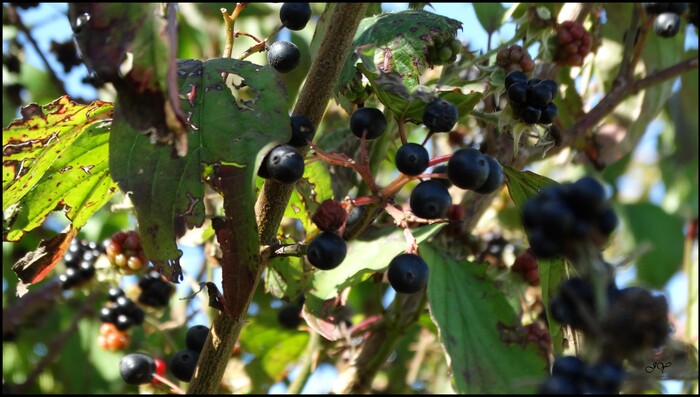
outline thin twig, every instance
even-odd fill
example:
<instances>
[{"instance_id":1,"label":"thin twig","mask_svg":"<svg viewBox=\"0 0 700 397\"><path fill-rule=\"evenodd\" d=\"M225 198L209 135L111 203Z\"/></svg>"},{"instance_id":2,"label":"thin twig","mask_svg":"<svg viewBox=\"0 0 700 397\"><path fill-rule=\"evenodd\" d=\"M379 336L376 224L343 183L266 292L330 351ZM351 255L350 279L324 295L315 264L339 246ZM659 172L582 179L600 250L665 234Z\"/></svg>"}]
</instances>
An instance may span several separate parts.
<instances>
[{"instance_id":1,"label":"thin twig","mask_svg":"<svg viewBox=\"0 0 700 397\"><path fill-rule=\"evenodd\" d=\"M66 89L62 81L58 77L46 58L30 31L23 23L20 16L13 7L10 7L8 13L10 22L24 34L32 45L44 64L50 80L61 93L67 93Z\"/></svg>"},{"instance_id":2,"label":"thin twig","mask_svg":"<svg viewBox=\"0 0 700 397\"><path fill-rule=\"evenodd\" d=\"M92 293L85 301L80 310L74 316L68 328L60 334L56 336L48 346L48 352L35 366L31 373L27 375L25 382L16 386L15 392L18 394L24 394L28 392L28 389L36 383L38 377L42 374L46 367L52 363L57 358L70 337L77 331L78 325L81 320L93 312L94 308L94 303L97 293Z\"/></svg>"}]
</instances>

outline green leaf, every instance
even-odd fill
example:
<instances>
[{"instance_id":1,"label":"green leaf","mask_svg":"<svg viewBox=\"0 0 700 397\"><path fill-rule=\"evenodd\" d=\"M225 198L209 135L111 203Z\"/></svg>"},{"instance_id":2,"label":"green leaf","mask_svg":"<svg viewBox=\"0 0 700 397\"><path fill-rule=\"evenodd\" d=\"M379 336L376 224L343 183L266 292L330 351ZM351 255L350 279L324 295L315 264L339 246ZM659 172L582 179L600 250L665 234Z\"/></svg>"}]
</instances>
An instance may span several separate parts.
<instances>
[{"instance_id":1,"label":"green leaf","mask_svg":"<svg viewBox=\"0 0 700 397\"><path fill-rule=\"evenodd\" d=\"M436 248L427 243L422 249L421 254L429 266L428 301L432 318L438 327L441 341L451 364L456 393L533 393L538 383L548 375L548 362L546 357L540 353L534 345L512 337L512 333L520 324L518 313L514 312L506 297L487 274L485 267L466 261L458 261L440 254Z\"/></svg>"},{"instance_id":2,"label":"green leaf","mask_svg":"<svg viewBox=\"0 0 700 397\"><path fill-rule=\"evenodd\" d=\"M241 332L240 340L242 347L246 352L254 355L261 360L261 365L266 374L275 381L281 380L286 374L287 367L296 361L304 351L309 338L309 333L282 328L277 319L277 311L267 309L267 311L250 319Z\"/></svg>"},{"instance_id":3,"label":"green leaf","mask_svg":"<svg viewBox=\"0 0 700 397\"><path fill-rule=\"evenodd\" d=\"M337 268L326 271L315 271L311 278L311 289L309 293L318 299L325 300L335 297L342 290L359 282L377 271L382 271L394 257L406 249L407 243L403 231L399 229L392 233L369 241L354 240L348 243L348 252L346 258ZM411 230L419 245L436 234L445 224L438 223Z\"/></svg>"},{"instance_id":4,"label":"green leaf","mask_svg":"<svg viewBox=\"0 0 700 397\"><path fill-rule=\"evenodd\" d=\"M484 29L488 33L492 33L498 30L502 24L502 19L506 11L506 9L499 3L472 3L477 18Z\"/></svg>"},{"instance_id":5,"label":"green leaf","mask_svg":"<svg viewBox=\"0 0 700 397\"><path fill-rule=\"evenodd\" d=\"M654 288L663 288L668 281L682 267L683 253L683 228L684 224L683 219L675 215L669 214L659 207L649 203L624 204L620 208L627 228L633 237L636 245L649 244L651 248L636 261L637 273L637 278L644 283Z\"/></svg>"},{"instance_id":6,"label":"green leaf","mask_svg":"<svg viewBox=\"0 0 700 397\"><path fill-rule=\"evenodd\" d=\"M321 203L327 199L333 199L333 194L331 184L331 178L326 164L320 161L317 161L305 166L303 178L295 184L295 189L290 197L290 201L285 211L284 216L300 220L304 229L308 231L309 229L315 227L311 221L311 217Z\"/></svg>"},{"instance_id":7,"label":"green leaf","mask_svg":"<svg viewBox=\"0 0 700 397\"><path fill-rule=\"evenodd\" d=\"M462 25L459 21L422 10L406 10L398 12L386 13L363 19L358 28L353 45L353 54L349 56L339 79L338 88L341 92L345 90L355 75L358 58L355 49L373 52L372 59L376 65L382 65L382 71L387 72L391 70L399 73L406 86L410 88L418 85L421 72L420 67L427 66L426 58L428 47L433 46L438 42L443 42L453 39Z\"/></svg>"},{"instance_id":8,"label":"green leaf","mask_svg":"<svg viewBox=\"0 0 700 397\"><path fill-rule=\"evenodd\" d=\"M31 105L24 108L25 118L16 120L3 130L3 211L18 204L19 211L14 213L10 223L11 229L5 239L16 242L27 232L39 226L51 211L62 205L69 210L65 213L76 228L82 227L90 216L102 207L117 189L110 177L107 165L107 143L109 124L104 120L112 115L112 103L94 102L89 105L78 105L65 96L45 106Z\"/></svg>"},{"instance_id":9,"label":"green leaf","mask_svg":"<svg viewBox=\"0 0 700 397\"><path fill-rule=\"evenodd\" d=\"M262 157L275 146L287 141L291 135L290 119L287 111L286 94L277 74L271 67L233 59L213 59L203 63L197 60L183 60L178 63L179 89L183 109L190 121L188 137L190 145L186 157L172 158L170 146L152 145L147 136L132 129L127 123L115 118L110 144L110 168L121 189L129 193L137 213L142 244L149 259L158 267L167 269L166 264L176 264L181 254L176 245L176 222L191 227L201 226L204 220L204 186L201 179L205 166L217 163L240 169L243 174L235 178L241 212L229 215L244 234L235 236L252 247L258 244L253 210L255 197L254 183ZM222 82L221 73L230 73L227 85Z\"/></svg>"},{"instance_id":10,"label":"green leaf","mask_svg":"<svg viewBox=\"0 0 700 397\"><path fill-rule=\"evenodd\" d=\"M535 195L543 188L550 185L556 184L557 182L548 178L529 171L520 171L508 166L504 166L504 172L507 178L506 183L510 195L514 203L520 212L522 212L522 207L528 198Z\"/></svg>"}]
</instances>

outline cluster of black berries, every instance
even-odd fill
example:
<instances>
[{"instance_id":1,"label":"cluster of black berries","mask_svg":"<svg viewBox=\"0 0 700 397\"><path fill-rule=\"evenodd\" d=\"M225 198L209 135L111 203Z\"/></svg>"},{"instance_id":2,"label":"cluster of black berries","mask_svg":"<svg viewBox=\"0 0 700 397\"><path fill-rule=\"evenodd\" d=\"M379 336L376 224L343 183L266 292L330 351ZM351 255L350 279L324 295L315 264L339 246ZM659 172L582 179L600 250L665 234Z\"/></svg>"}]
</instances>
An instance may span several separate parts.
<instances>
[{"instance_id":1,"label":"cluster of black berries","mask_svg":"<svg viewBox=\"0 0 700 397\"><path fill-rule=\"evenodd\" d=\"M155 373L161 376L165 376L166 364L162 359L154 358L147 354L141 353L133 353L125 356L120 360L120 375L125 383L132 385L140 385L152 382Z\"/></svg>"},{"instance_id":2,"label":"cluster of black berries","mask_svg":"<svg viewBox=\"0 0 700 397\"><path fill-rule=\"evenodd\" d=\"M96 271L94 265L97 259L104 251L95 243L77 239L73 239L63 259L66 266L65 272L58 277L63 290L67 290L80 285L90 280L94 277Z\"/></svg>"},{"instance_id":3,"label":"cluster of black berries","mask_svg":"<svg viewBox=\"0 0 700 397\"><path fill-rule=\"evenodd\" d=\"M141 290L137 300L141 304L153 307L162 307L167 306L170 299L176 288L171 283L164 279L158 271L152 270L139 280L138 285Z\"/></svg>"},{"instance_id":4,"label":"cluster of black berries","mask_svg":"<svg viewBox=\"0 0 700 397\"><path fill-rule=\"evenodd\" d=\"M648 14L655 16L654 25L654 30L657 35L661 37L668 38L675 36L680 31L681 23L680 17L689 9L689 3L642 3L643 7Z\"/></svg>"},{"instance_id":5,"label":"cluster of black berries","mask_svg":"<svg viewBox=\"0 0 700 397\"><path fill-rule=\"evenodd\" d=\"M588 365L576 356L561 356L556 358L553 364L551 376L539 387L539 394L618 394L625 376L624 369L619 365L613 362L607 361L601 361L593 365Z\"/></svg>"},{"instance_id":6,"label":"cluster of black berries","mask_svg":"<svg viewBox=\"0 0 700 397\"><path fill-rule=\"evenodd\" d=\"M556 105L552 102L555 98L558 91L558 84L552 80L528 79L526 75L519 71L514 71L507 74L505 80L505 86L507 93L509 103L513 110L513 114L516 119L528 124L550 124L556 119L558 112Z\"/></svg>"},{"instance_id":7,"label":"cluster of black berries","mask_svg":"<svg viewBox=\"0 0 700 397\"><path fill-rule=\"evenodd\" d=\"M540 193L528 200L523 207L522 219L532 250L537 257L548 258L563 255L570 258L575 257L582 243L591 242L601 247L618 224L618 218L607 199L604 187L595 179L591 177L584 177L573 183L564 183L543 188Z\"/></svg>"},{"instance_id":8,"label":"cluster of black berries","mask_svg":"<svg viewBox=\"0 0 700 397\"><path fill-rule=\"evenodd\" d=\"M667 317L668 305L665 297L653 295L650 291L639 287L631 287L619 289L612 282L607 289L607 308L603 314L596 309L593 285L586 279L576 277L563 281L550 303L551 316L559 322L583 333L591 338L596 337L600 339L606 356L617 361L621 361L632 356L641 350L657 348L663 344L668 336L670 328ZM596 335L597 329L602 334Z\"/></svg>"},{"instance_id":9,"label":"cluster of black berries","mask_svg":"<svg viewBox=\"0 0 700 397\"><path fill-rule=\"evenodd\" d=\"M456 39L444 41L435 40L434 44L426 49L427 53L426 60L429 65L442 65L455 62L459 53L461 52L462 44L460 40Z\"/></svg>"},{"instance_id":10,"label":"cluster of black berries","mask_svg":"<svg viewBox=\"0 0 700 397\"><path fill-rule=\"evenodd\" d=\"M186 335L185 342L186 348L175 353L170 362L170 370L174 377L179 380L185 382L190 382L195 370L201 352L206 342L209 332L209 328L202 325L196 325L189 328Z\"/></svg>"},{"instance_id":11,"label":"cluster of black berries","mask_svg":"<svg viewBox=\"0 0 700 397\"><path fill-rule=\"evenodd\" d=\"M138 325L142 324L145 316L144 312L136 303L126 296L123 290L117 287L111 287L108 293L108 301L110 304L102 308L100 312L100 318L103 323L113 323L117 329L121 331L125 331L134 325Z\"/></svg>"},{"instance_id":12,"label":"cluster of black berries","mask_svg":"<svg viewBox=\"0 0 700 397\"><path fill-rule=\"evenodd\" d=\"M268 63L276 70L280 73L288 73L296 69L300 62L301 57L301 53L298 47L290 41L281 40L276 42L269 46L268 53ZM301 30L306 26L311 16L311 9L309 3L284 3L280 10L280 20L283 26L291 30Z\"/></svg>"},{"instance_id":13,"label":"cluster of black berries","mask_svg":"<svg viewBox=\"0 0 700 397\"><path fill-rule=\"evenodd\" d=\"M319 269L324 270L330 270L335 268L341 264L347 253L347 244L339 234L339 230L346 222L348 215L340 203L332 200L325 200L319 207L312 217L312 220L317 226L322 231L314 237L307 246L306 257L310 264Z\"/></svg>"}]
</instances>

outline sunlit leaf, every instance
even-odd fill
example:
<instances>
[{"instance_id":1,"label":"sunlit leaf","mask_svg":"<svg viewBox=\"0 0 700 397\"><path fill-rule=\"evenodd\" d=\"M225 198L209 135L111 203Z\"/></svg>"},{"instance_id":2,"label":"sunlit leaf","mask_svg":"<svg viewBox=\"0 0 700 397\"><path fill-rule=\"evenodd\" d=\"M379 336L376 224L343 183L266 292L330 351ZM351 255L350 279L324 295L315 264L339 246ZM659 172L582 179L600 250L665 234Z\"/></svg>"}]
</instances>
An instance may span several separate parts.
<instances>
[{"instance_id":1,"label":"sunlit leaf","mask_svg":"<svg viewBox=\"0 0 700 397\"><path fill-rule=\"evenodd\" d=\"M50 212L57 209L64 209L76 229L82 227L90 216L105 204L116 190L109 174L107 159L108 149L109 123L105 121L112 115L112 104L97 101L89 105L78 105L65 96L45 106L29 105L22 110L26 118L16 120L3 130L3 212L14 206L10 220L11 228L4 237L10 241L17 241L27 232L39 226Z\"/></svg>"},{"instance_id":2,"label":"sunlit leaf","mask_svg":"<svg viewBox=\"0 0 700 397\"><path fill-rule=\"evenodd\" d=\"M176 222L189 227L201 226L204 220L204 188L202 177L205 165L221 164L230 166L237 171L229 183L234 183L240 193L237 197L239 212L226 215L233 218L233 224L238 230L235 236L246 252L257 252L257 234L253 210L255 197L254 183L262 157L273 147L287 141L291 134L290 120L287 111L286 95L276 73L272 68L234 59L213 59L208 61L186 60L179 62L181 104L190 122L189 151L185 157L173 158L169 147L151 144L148 137L134 130L127 124L115 119L110 145L110 168L121 189L129 193L137 213L142 244L149 259L160 268L168 269L168 264L176 264L181 254L176 245ZM222 73L231 73L225 85L221 78Z\"/></svg>"}]
</instances>

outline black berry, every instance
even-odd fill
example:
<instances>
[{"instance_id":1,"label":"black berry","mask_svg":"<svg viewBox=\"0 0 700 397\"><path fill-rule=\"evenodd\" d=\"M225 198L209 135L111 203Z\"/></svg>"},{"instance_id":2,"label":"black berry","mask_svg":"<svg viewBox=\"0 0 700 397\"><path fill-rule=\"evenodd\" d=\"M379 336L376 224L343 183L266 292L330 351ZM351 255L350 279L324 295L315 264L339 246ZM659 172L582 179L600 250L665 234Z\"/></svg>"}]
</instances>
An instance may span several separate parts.
<instances>
[{"instance_id":1,"label":"black berry","mask_svg":"<svg viewBox=\"0 0 700 397\"><path fill-rule=\"evenodd\" d=\"M520 82L516 82L511 84L507 91L508 98L511 104L519 105L523 105L527 102L528 94L528 87L526 83Z\"/></svg>"},{"instance_id":2,"label":"black berry","mask_svg":"<svg viewBox=\"0 0 700 397\"><path fill-rule=\"evenodd\" d=\"M660 2L656 3L642 3L642 6L645 11L649 14L660 14L668 11L669 5L671 3L663 3Z\"/></svg>"},{"instance_id":3,"label":"black berry","mask_svg":"<svg viewBox=\"0 0 700 397\"><path fill-rule=\"evenodd\" d=\"M208 336L209 332L209 328L203 325L196 325L189 328L186 335L186 345L187 349L197 352L201 352Z\"/></svg>"},{"instance_id":4,"label":"black berry","mask_svg":"<svg viewBox=\"0 0 700 397\"><path fill-rule=\"evenodd\" d=\"M551 102L552 98L552 92L551 87L547 84L543 84L540 82L529 89L527 93L527 103L532 106L540 108L545 107Z\"/></svg>"},{"instance_id":5,"label":"black berry","mask_svg":"<svg viewBox=\"0 0 700 397\"><path fill-rule=\"evenodd\" d=\"M403 293L415 293L424 289L427 284L429 273L429 268L423 259L419 256L415 254L410 254L404 253L393 258L388 267L388 279L392 287L396 292Z\"/></svg>"},{"instance_id":6,"label":"black berry","mask_svg":"<svg viewBox=\"0 0 700 397\"><path fill-rule=\"evenodd\" d=\"M531 106L525 106L521 108L518 114L519 119L528 124L534 124L538 122L541 116L541 109Z\"/></svg>"},{"instance_id":7,"label":"black berry","mask_svg":"<svg viewBox=\"0 0 700 397\"><path fill-rule=\"evenodd\" d=\"M344 240L339 236L332 232L321 232L308 244L306 256L310 264L319 269L324 270L330 270L340 265L344 259L347 253L347 246Z\"/></svg>"},{"instance_id":8,"label":"black berry","mask_svg":"<svg viewBox=\"0 0 700 397\"><path fill-rule=\"evenodd\" d=\"M448 178L454 185L462 189L476 189L483 185L487 179L489 174L489 163L484 155L476 149L472 148L463 148L454 152L448 163Z\"/></svg>"},{"instance_id":9,"label":"black berry","mask_svg":"<svg viewBox=\"0 0 700 397\"><path fill-rule=\"evenodd\" d=\"M278 321L281 326L288 329L296 329L299 325L301 323L301 319L300 315L301 311L301 307L297 305L293 304L286 304L278 313Z\"/></svg>"},{"instance_id":10,"label":"black berry","mask_svg":"<svg viewBox=\"0 0 700 397\"><path fill-rule=\"evenodd\" d=\"M419 183L413 190L410 197L410 203L411 211L418 217L426 219L436 219L445 217L452 203L451 197L446 187L442 182L435 180L427 180Z\"/></svg>"},{"instance_id":11,"label":"black berry","mask_svg":"<svg viewBox=\"0 0 700 397\"><path fill-rule=\"evenodd\" d=\"M302 115L296 115L291 117L292 136L288 144L297 148L306 146L311 141L312 141L315 134L315 128L309 119Z\"/></svg>"},{"instance_id":12,"label":"black berry","mask_svg":"<svg viewBox=\"0 0 700 397\"><path fill-rule=\"evenodd\" d=\"M406 143L400 147L397 151L395 160L397 169L404 174L413 176L421 174L428 166L430 158L428 151L424 146L414 143Z\"/></svg>"},{"instance_id":13,"label":"black berry","mask_svg":"<svg viewBox=\"0 0 700 397\"><path fill-rule=\"evenodd\" d=\"M366 130L365 139L370 140L375 139L382 135L386 128L387 124L385 116L379 109L364 107L356 110L352 113L350 121L350 127L354 135L361 139Z\"/></svg>"},{"instance_id":14,"label":"black berry","mask_svg":"<svg viewBox=\"0 0 700 397\"><path fill-rule=\"evenodd\" d=\"M443 99L436 99L436 100L427 105L423 114L423 124L432 132L449 132L458 120L458 111L456 106L452 103Z\"/></svg>"},{"instance_id":15,"label":"black berry","mask_svg":"<svg viewBox=\"0 0 700 397\"><path fill-rule=\"evenodd\" d=\"M184 349L175 353L170 362L170 370L174 377L179 380L185 382L190 382L195 370L199 357L199 352L188 349Z\"/></svg>"},{"instance_id":16,"label":"black berry","mask_svg":"<svg viewBox=\"0 0 700 397\"><path fill-rule=\"evenodd\" d=\"M554 103L550 103L545 107L540 109L541 114L538 122L541 124L551 124L556 118L558 114L558 109Z\"/></svg>"},{"instance_id":17,"label":"black berry","mask_svg":"<svg viewBox=\"0 0 700 397\"><path fill-rule=\"evenodd\" d=\"M680 30L680 17L678 14L670 12L665 12L656 16L654 23L654 30L657 35L661 37L668 38L675 36Z\"/></svg>"},{"instance_id":18,"label":"black berry","mask_svg":"<svg viewBox=\"0 0 700 397\"><path fill-rule=\"evenodd\" d=\"M295 182L303 176L304 170L304 160L297 150L293 147L289 145L280 145L275 148L263 159L263 163L259 170L258 175L264 178L272 179L283 184L290 184Z\"/></svg>"},{"instance_id":19,"label":"black berry","mask_svg":"<svg viewBox=\"0 0 700 397\"><path fill-rule=\"evenodd\" d=\"M120 369L120 374L125 383L132 385L139 385L148 383L151 381L156 370L156 366L153 358L145 354L137 353L133 353L127 355L122 358L119 365Z\"/></svg>"},{"instance_id":20,"label":"black berry","mask_svg":"<svg viewBox=\"0 0 700 397\"><path fill-rule=\"evenodd\" d=\"M281 23L288 29L297 31L302 29L307 25L312 13L309 3L283 3L279 14Z\"/></svg>"},{"instance_id":21,"label":"black berry","mask_svg":"<svg viewBox=\"0 0 700 397\"><path fill-rule=\"evenodd\" d=\"M507 91L511 86L513 84L516 82L520 82L527 83L528 79L526 75L523 72L519 71L513 71L509 73L508 73L505 78L505 87Z\"/></svg>"},{"instance_id":22,"label":"black berry","mask_svg":"<svg viewBox=\"0 0 700 397\"><path fill-rule=\"evenodd\" d=\"M292 71L299 65L301 57L301 53L297 46L291 42L287 41L278 41L270 45L268 52L268 63L276 70L280 73L287 73Z\"/></svg>"},{"instance_id":23,"label":"black berry","mask_svg":"<svg viewBox=\"0 0 700 397\"><path fill-rule=\"evenodd\" d=\"M489 165L489 171L488 176L485 182L479 187L473 190L476 192L482 194L489 194L494 192L501 188L503 184L504 178L503 169L500 163L494 157L489 155L484 155Z\"/></svg>"}]
</instances>

